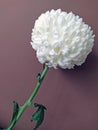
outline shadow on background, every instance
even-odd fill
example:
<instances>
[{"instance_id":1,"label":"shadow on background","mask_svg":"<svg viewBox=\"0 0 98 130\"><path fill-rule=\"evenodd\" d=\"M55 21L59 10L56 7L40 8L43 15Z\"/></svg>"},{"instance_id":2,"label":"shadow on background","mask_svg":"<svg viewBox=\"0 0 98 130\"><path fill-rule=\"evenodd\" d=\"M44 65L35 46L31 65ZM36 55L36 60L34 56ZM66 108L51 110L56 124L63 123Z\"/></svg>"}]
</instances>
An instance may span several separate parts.
<instances>
[{"instance_id":1,"label":"shadow on background","mask_svg":"<svg viewBox=\"0 0 98 130\"><path fill-rule=\"evenodd\" d=\"M89 87L97 87L98 81L97 76L98 78L98 57L93 53L91 53L87 58L85 62L85 63L80 66L76 66L74 67L76 68L72 69L67 70L69 69L63 70L61 68L61 71L64 77L65 74L68 78L69 78L71 82L82 84L82 86ZM92 83L94 85L92 86Z\"/></svg>"}]
</instances>

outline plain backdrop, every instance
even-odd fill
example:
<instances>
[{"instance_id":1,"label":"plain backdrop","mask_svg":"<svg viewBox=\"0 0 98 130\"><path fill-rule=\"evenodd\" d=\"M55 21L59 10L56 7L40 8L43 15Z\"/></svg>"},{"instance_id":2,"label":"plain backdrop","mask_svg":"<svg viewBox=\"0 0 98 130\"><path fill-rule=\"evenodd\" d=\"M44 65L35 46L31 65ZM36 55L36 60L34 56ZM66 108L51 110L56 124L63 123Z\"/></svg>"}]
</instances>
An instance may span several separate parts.
<instances>
[{"instance_id":1,"label":"plain backdrop","mask_svg":"<svg viewBox=\"0 0 98 130\"><path fill-rule=\"evenodd\" d=\"M35 20L37 19L40 14L48 10L61 8L63 10L68 12L72 11L73 13L77 14L81 17L83 17L84 21L92 27L96 36L93 51L88 57L85 63L81 67L77 67L73 70L65 70L59 69L55 70L51 68L48 73L34 101L40 103L47 107L47 110L45 114L45 118L44 122L38 130L98 130L98 36L97 38L98 32L98 18L97 14L98 10L98 0L0 0L0 126L7 128L10 121L13 107L13 100L17 101L20 105L24 103L31 93L37 81L36 77L36 73L42 71L42 65L38 61L36 57L35 53L30 44L31 38L31 32L34 25ZM13 130L32 130L34 125L35 124L30 122L31 116L35 109L29 107L25 112Z\"/></svg>"}]
</instances>

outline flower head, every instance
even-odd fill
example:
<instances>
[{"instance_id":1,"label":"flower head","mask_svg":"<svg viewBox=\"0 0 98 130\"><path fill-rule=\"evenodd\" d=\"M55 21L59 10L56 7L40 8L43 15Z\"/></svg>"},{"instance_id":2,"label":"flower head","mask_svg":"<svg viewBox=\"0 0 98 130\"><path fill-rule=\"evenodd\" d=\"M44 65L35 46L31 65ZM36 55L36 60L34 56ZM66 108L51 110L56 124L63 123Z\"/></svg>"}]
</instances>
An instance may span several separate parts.
<instances>
[{"instance_id":1,"label":"flower head","mask_svg":"<svg viewBox=\"0 0 98 130\"><path fill-rule=\"evenodd\" d=\"M42 14L39 17L35 22L34 28L32 29L31 44L33 48L36 52L37 57L40 63L44 64L44 63L48 65L49 67L53 67L55 68L60 67L64 69L68 68L69 69L73 68L76 65L81 65L85 60L87 56L92 50L94 39L93 31L92 31L90 26L89 26L83 22L83 19L78 16L77 16L71 12L69 13L62 11L60 10L62 9L57 9L59 10L54 10L48 11Z\"/></svg>"}]
</instances>

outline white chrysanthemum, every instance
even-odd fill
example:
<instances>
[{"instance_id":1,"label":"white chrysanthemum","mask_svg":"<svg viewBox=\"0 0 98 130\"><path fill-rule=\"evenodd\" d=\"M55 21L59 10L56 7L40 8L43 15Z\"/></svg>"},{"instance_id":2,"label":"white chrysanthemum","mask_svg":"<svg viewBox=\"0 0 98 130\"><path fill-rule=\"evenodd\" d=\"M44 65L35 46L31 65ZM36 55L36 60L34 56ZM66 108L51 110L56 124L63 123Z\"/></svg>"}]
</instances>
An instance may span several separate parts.
<instances>
[{"instance_id":1,"label":"white chrysanthemum","mask_svg":"<svg viewBox=\"0 0 98 130\"><path fill-rule=\"evenodd\" d=\"M33 29L32 30L32 35L31 40L32 40L31 44L34 50L35 49L36 50L36 54L38 59L40 63L44 64L44 63L51 67L57 68L58 66L65 69L66 68L70 69L74 67L76 65L81 65L85 60L87 56L92 50L94 39L93 31L91 29L88 25L83 22L82 18L80 18L71 12L69 13L62 11L60 10L62 9L57 9L59 10L54 10L48 11L45 13L41 14L41 16L35 21L35 25Z\"/></svg>"}]
</instances>

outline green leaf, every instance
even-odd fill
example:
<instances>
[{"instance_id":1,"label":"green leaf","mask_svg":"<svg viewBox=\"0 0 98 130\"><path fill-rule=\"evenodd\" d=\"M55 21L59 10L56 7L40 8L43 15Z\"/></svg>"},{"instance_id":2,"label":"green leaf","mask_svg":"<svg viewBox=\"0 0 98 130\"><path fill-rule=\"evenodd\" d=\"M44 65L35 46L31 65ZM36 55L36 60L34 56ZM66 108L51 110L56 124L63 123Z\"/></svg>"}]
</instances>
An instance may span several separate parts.
<instances>
[{"instance_id":1,"label":"green leaf","mask_svg":"<svg viewBox=\"0 0 98 130\"><path fill-rule=\"evenodd\" d=\"M37 73L36 76L39 82L41 79L41 74L39 73Z\"/></svg>"},{"instance_id":2,"label":"green leaf","mask_svg":"<svg viewBox=\"0 0 98 130\"><path fill-rule=\"evenodd\" d=\"M44 113L46 108L44 108L46 107L40 104L34 103L33 105L34 107L38 107L37 111L32 115L31 121L36 121L36 124L34 129L32 130L36 130L42 123L44 119Z\"/></svg>"},{"instance_id":3,"label":"green leaf","mask_svg":"<svg viewBox=\"0 0 98 130\"><path fill-rule=\"evenodd\" d=\"M17 102L14 101L13 104L13 114L11 122L16 120L17 115L19 110L19 106Z\"/></svg>"}]
</instances>

